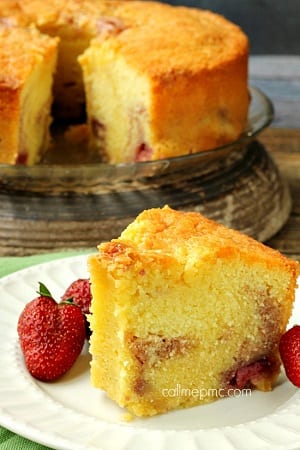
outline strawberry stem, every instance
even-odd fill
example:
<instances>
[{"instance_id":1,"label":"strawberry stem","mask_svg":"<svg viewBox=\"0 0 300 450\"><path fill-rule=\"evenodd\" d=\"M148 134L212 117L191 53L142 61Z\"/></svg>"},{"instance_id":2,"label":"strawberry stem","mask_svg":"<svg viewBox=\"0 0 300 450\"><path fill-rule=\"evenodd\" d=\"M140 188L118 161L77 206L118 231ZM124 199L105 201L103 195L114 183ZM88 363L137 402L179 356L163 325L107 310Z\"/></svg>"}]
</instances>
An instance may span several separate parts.
<instances>
[{"instance_id":1,"label":"strawberry stem","mask_svg":"<svg viewBox=\"0 0 300 450\"><path fill-rule=\"evenodd\" d=\"M75 304L74 301L73 297L69 297L60 302L60 304L71 304L77 306L79 306Z\"/></svg>"},{"instance_id":2,"label":"strawberry stem","mask_svg":"<svg viewBox=\"0 0 300 450\"><path fill-rule=\"evenodd\" d=\"M40 296L49 297L49 298L53 298L52 294L50 292L46 286L41 282L39 282L39 290L37 292Z\"/></svg>"}]
</instances>

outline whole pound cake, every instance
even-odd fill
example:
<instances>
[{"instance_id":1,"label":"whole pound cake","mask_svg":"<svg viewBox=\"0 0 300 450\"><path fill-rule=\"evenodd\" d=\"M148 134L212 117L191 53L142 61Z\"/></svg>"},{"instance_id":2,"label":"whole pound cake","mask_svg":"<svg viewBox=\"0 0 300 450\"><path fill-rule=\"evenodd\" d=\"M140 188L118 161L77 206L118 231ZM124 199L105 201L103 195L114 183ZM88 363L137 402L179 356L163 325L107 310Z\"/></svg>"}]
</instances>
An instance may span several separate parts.
<instances>
[{"instance_id":1,"label":"whole pound cake","mask_svg":"<svg viewBox=\"0 0 300 450\"><path fill-rule=\"evenodd\" d=\"M56 117L74 121L84 117L85 104L87 109L90 148L100 153L105 161L112 163L151 160L176 156L214 148L233 141L244 131L247 121L249 98L247 82L248 40L240 28L219 15L204 10L173 6L157 2L101 0L48 0L12 0L8 1L0 0L0 22L15 23L24 26L34 25L43 33L60 39L57 68L54 80L54 112ZM9 40L4 39L4 46L14 55Z\"/></svg>"},{"instance_id":2,"label":"whole pound cake","mask_svg":"<svg viewBox=\"0 0 300 450\"><path fill-rule=\"evenodd\" d=\"M109 397L137 416L146 416L212 401L235 390L255 387L261 390L271 390L281 369L278 348L279 340L286 328L292 309L297 277L297 263L248 237L214 222L197 213L178 212L166 207L144 211L117 239L99 245L99 254L88 257L93 299L90 320L92 332L90 350L92 355L91 378L93 385L106 391Z\"/></svg>"},{"instance_id":3,"label":"whole pound cake","mask_svg":"<svg viewBox=\"0 0 300 450\"><path fill-rule=\"evenodd\" d=\"M0 53L0 163L16 164L14 163L33 164L39 160L41 152L47 148L50 137L49 132L49 126L51 121L52 85L56 63L58 39L43 35L33 28L20 28L0 21L0 38L1 42Z\"/></svg>"}]
</instances>

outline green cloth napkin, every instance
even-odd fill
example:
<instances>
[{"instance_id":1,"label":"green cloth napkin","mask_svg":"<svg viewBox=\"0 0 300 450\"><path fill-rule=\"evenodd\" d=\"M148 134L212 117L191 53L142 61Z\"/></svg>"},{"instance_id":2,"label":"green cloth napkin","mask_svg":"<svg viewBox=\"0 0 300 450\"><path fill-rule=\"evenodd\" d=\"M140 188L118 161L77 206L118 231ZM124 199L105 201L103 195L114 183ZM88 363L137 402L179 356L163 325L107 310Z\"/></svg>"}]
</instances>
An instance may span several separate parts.
<instances>
[{"instance_id":1,"label":"green cloth napkin","mask_svg":"<svg viewBox=\"0 0 300 450\"><path fill-rule=\"evenodd\" d=\"M8 274L27 267L60 258L82 254L92 253L95 249L85 249L87 250L62 252L58 253L52 253L20 257L0 257L0 278ZM0 426L0 450L50 450L49 448L24 438Z\"/></svg>"},{"instance_id":2,"label":"green cloth napkin","mask_svg":"<svg viewBox=\"0 0 300 450\"><path fill-rule=\"evenodd\" d=\"M37 443L33 442L18 435L0 426L0 449L3 450L50 450L50 448Z\"/></svg>"}]
</instances>

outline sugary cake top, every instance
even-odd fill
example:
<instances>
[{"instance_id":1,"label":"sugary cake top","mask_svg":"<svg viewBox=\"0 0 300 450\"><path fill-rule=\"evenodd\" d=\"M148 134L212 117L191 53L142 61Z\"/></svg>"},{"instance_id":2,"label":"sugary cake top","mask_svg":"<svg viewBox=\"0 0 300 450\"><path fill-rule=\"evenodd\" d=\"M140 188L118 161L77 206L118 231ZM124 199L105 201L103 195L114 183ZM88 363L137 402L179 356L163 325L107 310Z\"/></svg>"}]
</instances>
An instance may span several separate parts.
<instances>
[{"instance_id":1,"label":"sugary cake top","mask_svg":"<svg viewBox=\"0 0 300 450\"><path fill-rule=\"evenodd\" d=\"M172 78L179 72L188 68L191 74L196 73L206 68L217 67L222 68L222 64L234 61L240 56L248 58L248 40L245 34L238 27L221 16L211 12L194 8L176 7L163 3L147 1L105 0L42 0L4 0L0 0L0 17L4 17L4 21L8 20L22 25L32 23L52 35L59 29L61 35L72 36L76 38L98 36L98 42L107 41L107 45L113 52L124 55L128 63L157 76L163 74ZM174 62L170 74L166 69L171 58ZM94 45L98 46L96 38ZM6 17L11 14L11 18Z\"/></svg>"},{"instance_id":2,"label":"sugary cake top","mask_svg":"<svg viewBox=\"0 0 300 450\"><path fill-rule=\"evenodd\" d=\"M18 3L18 1L10 0L0 0L0 24L9 25L19 25L26 26L28 23L27 19L24 15Z\"/></svg>"},{"instance_id":3,"label":"sugary cake top","mask_svg":"<svg viewBox=\"0 0 300 450\"><path fill-rule=\"evenodd\" d=\"M168 76L173 77L179 72L188 69L190 73L194 73L215 67L222 68L222 64L234 61L240 57L248 58L248 39L241 29L221 16L209 11L183 7L177 7L156 2L125 1L116 9L114 14L119 20L117 26L108 32L99 34L98 38L94 40L93 45L102 45L105 39L108 50L124 57L128 64L142 70L146 70L148 74L158 75L167 73L168 61L172 60L172 71Z\"/></svg>"},{"instance_id":4,"label":"sugary cake top","mask_svg":"<svg viewBox=\"0 0 300 450\"><path fill-rule=\"evenodd\" d=\"M34 67L36 63L42 59L48 52L52 52L56 47L58 42L58 38L52 38L42 34L34 28L24 28L0 24L0 42L5 41L6 45L0 45L0 88L10 87L12 89L16 89L22 84Z\"/></svg>"},{"instance_id":5,"label":"sugary cake top","mask_svg":"<svg viewBox=\"0 0 300 450\"><path fill-rule=\"evenodd\" d=\"M144 211L122 233L119 240L135 247L141 252L155 252L173 255L178 259L184 260L188 257L197 258L207 257L213 259L218 257L229 258L241 255L250 262L255 263L263 261L271 266L278 265L284 265L296 268L296 264L286 258L278 252L239 232L228 228L211 220L196 212L186 212L176 211L166 206L161 209L157 208Z\"/></svg>"},{"instance_id":6,"label":"sugary cake top","mask_svg":"<svg viewBox=\"0 0 300 450\"><path fill-rule=\"evenodd\" d=\"M67 0L63 1L59 0L19 0L18 2L23 12L24 16L43 29L53 30L61 28L61 32L66 34L75 32L78 36L86 34L97 35L99 24L101 29L101 18L112 14L120 2L117 0Z\"/></svg>"}]
</instances>

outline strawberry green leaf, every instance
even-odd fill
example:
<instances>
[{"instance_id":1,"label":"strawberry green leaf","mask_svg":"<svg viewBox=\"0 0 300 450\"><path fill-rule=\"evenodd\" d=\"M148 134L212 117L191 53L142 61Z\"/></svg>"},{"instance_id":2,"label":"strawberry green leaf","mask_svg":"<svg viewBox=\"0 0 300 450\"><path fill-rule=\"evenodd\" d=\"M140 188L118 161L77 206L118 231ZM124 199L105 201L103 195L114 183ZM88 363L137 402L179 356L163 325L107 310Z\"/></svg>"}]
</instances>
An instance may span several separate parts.
<instances>
[{"instance_id":1,"label":"strawberry green leaf","mask_svg":"<svg viewBox=\"0 0 300 450\"><path fill-rule=\"evenodd\" d=\"M46 297L53 298L52 294L50 292L46 286L41 282L39 282L39 290L36 292L40 295Z\"/></svg>"},{"instance_id":2,"label":"strawberry green leaf","mask_svg":"<svg viewBox=\"0 0 300 450\"><path fill-rule=\"evenodd\" d=\"M74 302L74 301L73 297L69 297L65 299L60 302L60 304L72 304L76 306L77 306Z\"/></svg>"}]
</instances>

